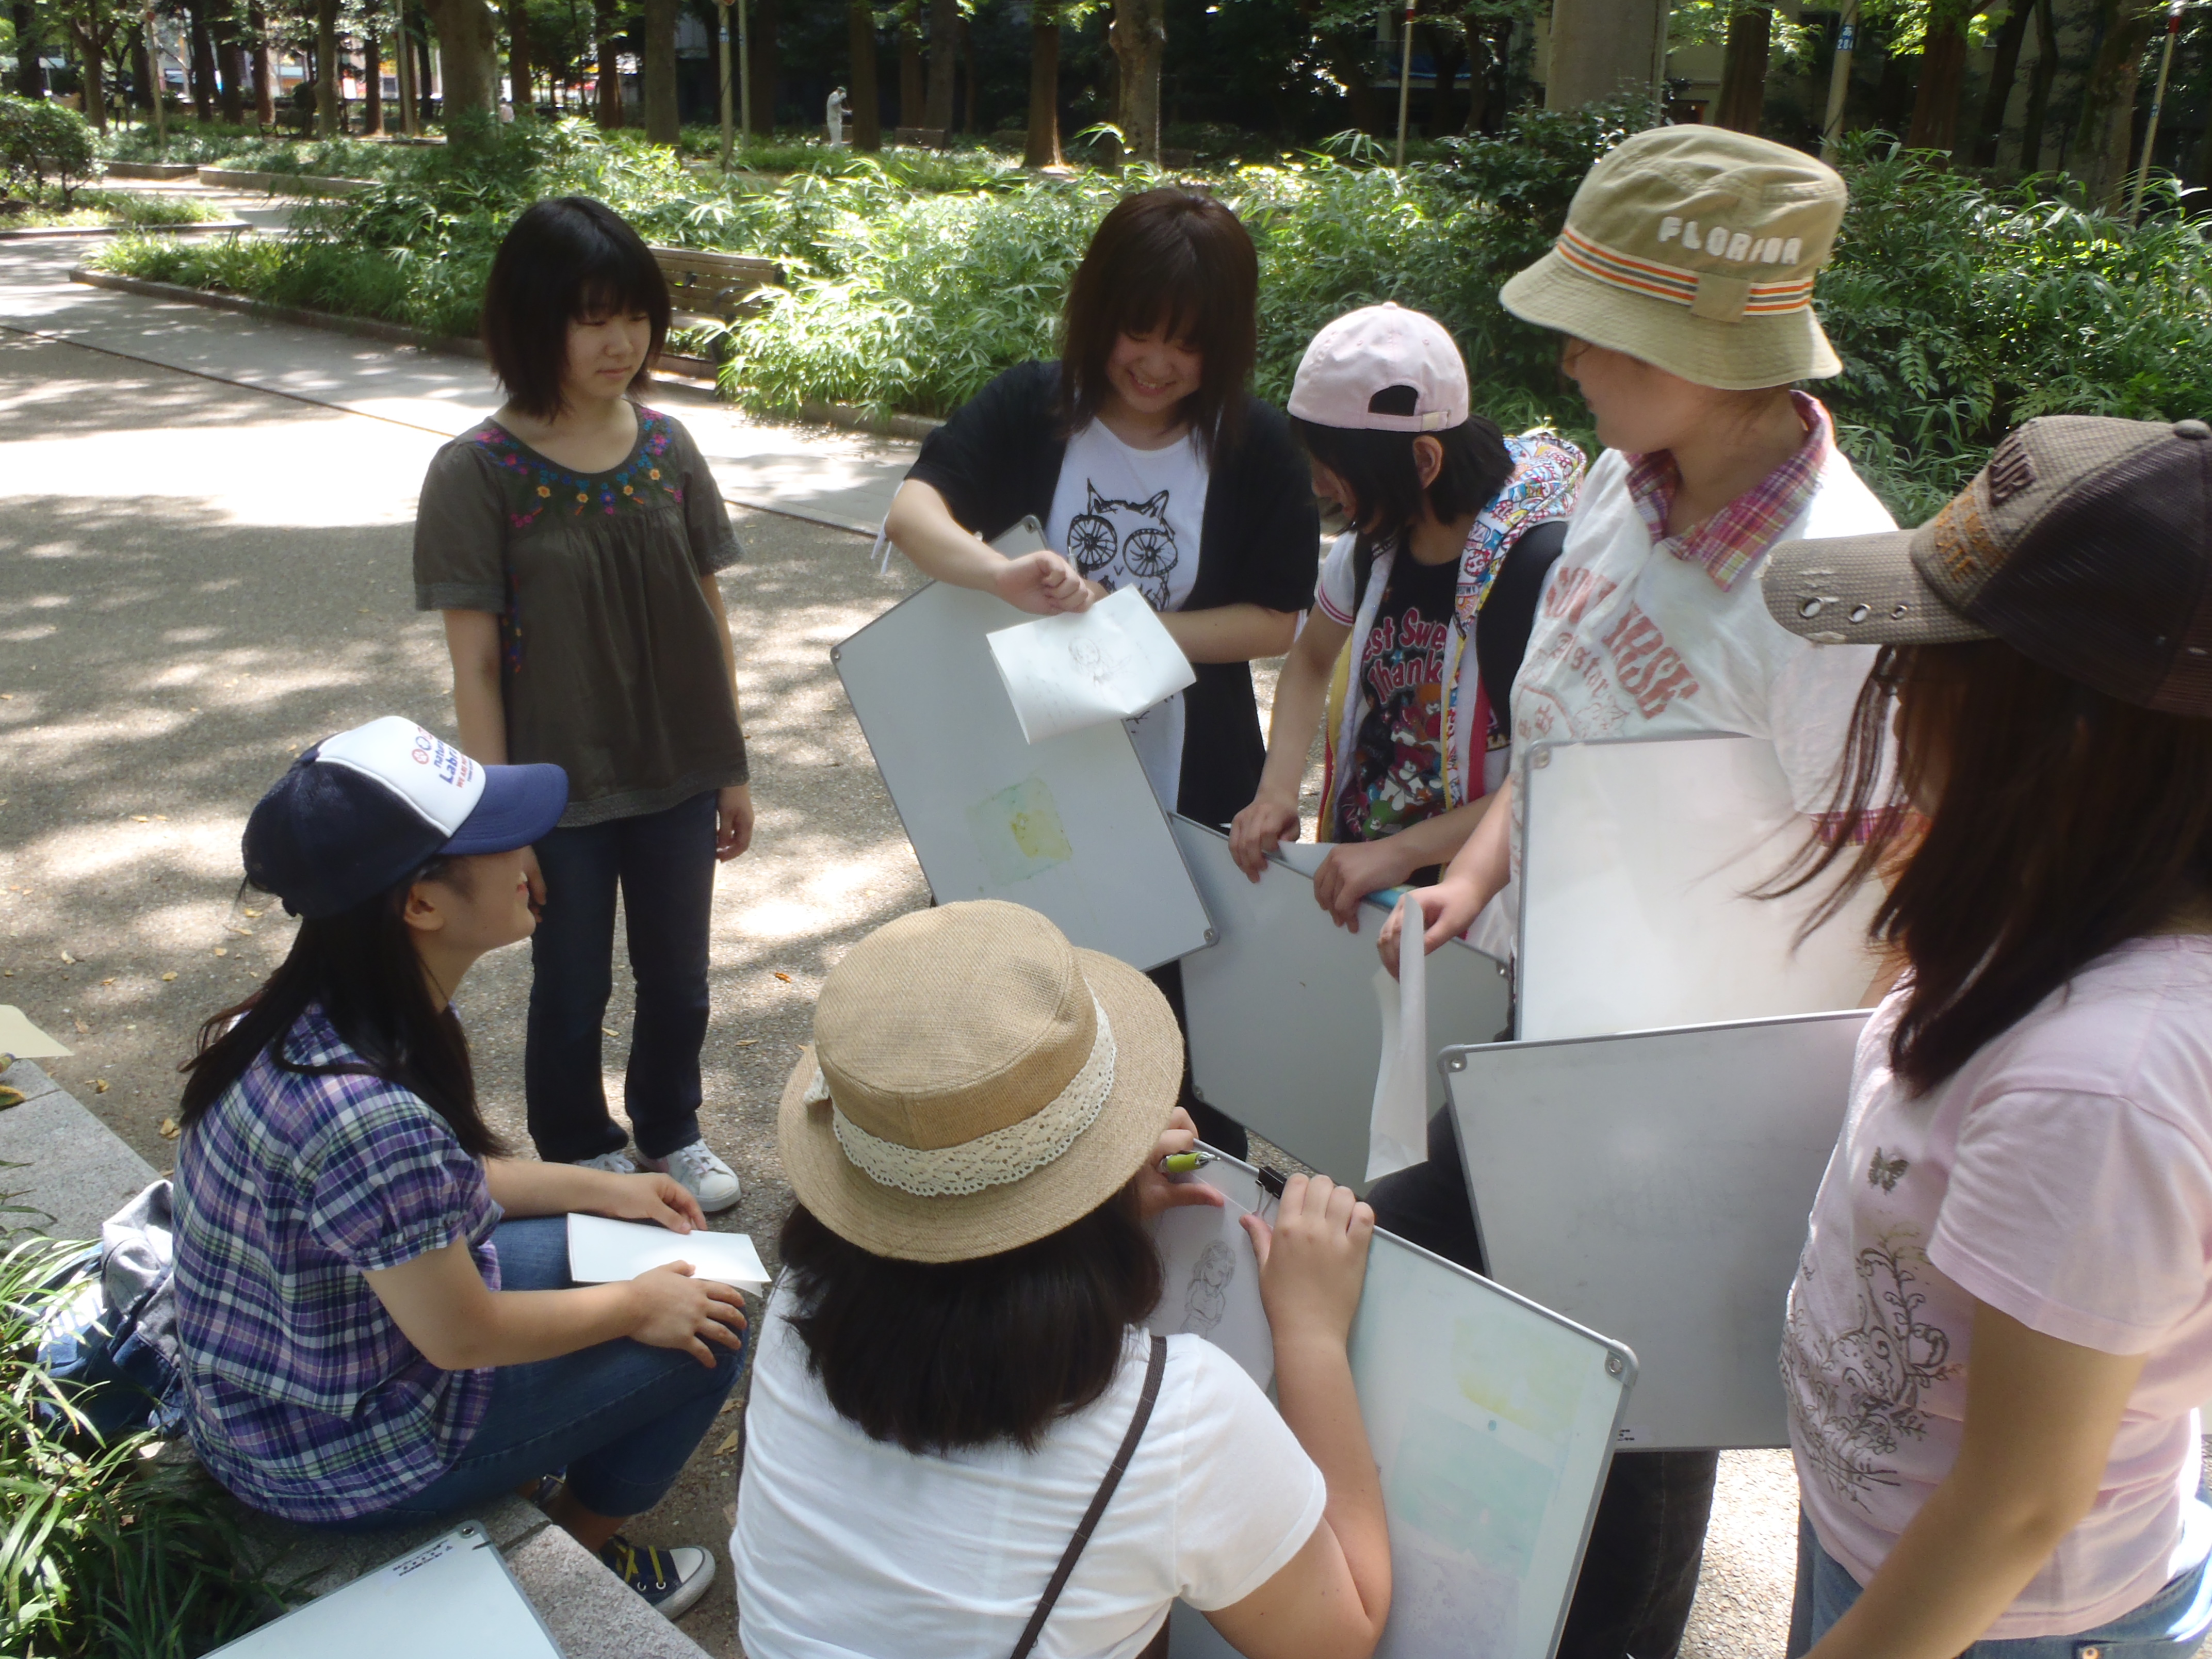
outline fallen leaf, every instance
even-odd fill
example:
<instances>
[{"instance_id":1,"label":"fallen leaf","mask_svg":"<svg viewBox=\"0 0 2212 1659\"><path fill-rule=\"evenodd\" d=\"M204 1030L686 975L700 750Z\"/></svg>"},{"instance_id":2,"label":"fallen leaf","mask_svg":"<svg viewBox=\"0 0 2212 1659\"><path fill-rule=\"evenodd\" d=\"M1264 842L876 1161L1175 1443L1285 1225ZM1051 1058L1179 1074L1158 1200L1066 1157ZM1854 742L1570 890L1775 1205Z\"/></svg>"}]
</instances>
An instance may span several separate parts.
<instances>
[{"instance_id":1,"label":"fallen leaf","mask_svg":"<svg viewBox=\"0 0 2212 1659\"><path fill-rule=\"evenodd\" d=\"M94 1079L94 1087L95 1094L103 1094L107 1092L110 1085L106 1079Z\"/></svg>"},{"instance_id":2,"label":"fallen leaf","mask_svg":"<svg viewBox=\"0 0 2212 1659\"><path fill-rule=\"evenodd\" d=\"M178 974L173 970L162 973L160 977L163 982L174 981L178 977Z\"/></svg>"},{"instance_id":3,"label":"fallen leaf","mask_svg":"<svg viewBox=\"0 0 2212 1659\"><path fill-rule=\"evenodd\" d=\"M103 980L100 982L102 988L112 987L116 982L115 977L110 977Z\"/></svg>"},{"instance_id":4,"label":"fallen leaf","mask_svg":"<svg viewBox=\"0 0 2212 1659\"><path fill-rule=\"evenodd\" d=\"M234 935L244 937L253 937L253 929L232 924L226 924L227 929Z\"/></svg>"},{"instance_id":5,"label":"fallen leaf","mask_svg":"<svg viewBox=\"0 0 2212 1659\"><path fill-rule=\"evenodd\" d=\"M758 1039L741 1039L737 1040L734 1046L740 1047L757 1046Z\"/></svg>"},{"instance_id":6,"label":"fallen leaf","mask_svg":"<svg viewBox=\"0 0 2212 1659\"><path fill-rule=\"evenodd\" d=\"M153 815L155 821L167 822L167 815L160 814Z\"/></svg>"},{"instance_id":7,"label":"fallen leaf","mask_svg":"<svg viewBox=\"0 0 2212 1659\"><path fill-rule=\"evenodd\" d=\"M181 1133L179 1127L172 1118L165 1117L161 1120L158 1128L159 1134L165 1139L176 1139Z\"/></svg>"},{"instance_id":8,"label":"fallen leaf","mask_svg":"<svg viewBox=\"0 0 2212 1659\"><path fill-rule=\"evenodd\" d=\"M612 1029L602 1026L603 1035L610 1038L618 1038L619 1033Z\"/></svg>"},{"instance_id":9,"label":"fallen leaf","mask_svg":"<svg viewBox=\"0 0 2212 1659\"><path fill-rule=\"evenodd\" d=\"M738 1408L738 1401L733 1398L726 1401L717 1412L716 1416L724 1416Z\"/></svg>"},{"instance_id":10,"label":"fallen leaf","mask_svg":"<svg viewBox=\"0 0 2212 1659\"><path fill-rule=\"evenodd\" d=\"M132 815L132 821L138 823L146 823L149 821L146 815Z\"/></svg>"},{"instance_id":11,"label":"fallen leaf","mask_svg":"<svg viewBox=\"0 0 2212 1659\"><path fill-rule=\"evenodd\" d=\"M228 953L227 947L218 946L214 948L212 954L218 957L227 957Z\"/></svg>"},{"instance_id":12,"label":"fallen leaf","mask_svg":"<svg viewBox=\"0 0 2212 1659\"><path fill-rule=\"evenodd\" d=\"M67 949L62 949L59 953L60 960L65 963L75 964L77 960Z\"/></svg>"},{"instance_id":13,"label":"fallen leaf","mask_svg":"<svg viewBox=\"0 0 2212 1659\"><path fill-rule=\"evenodd\" d=\"M21 1104L26 1097L24 1092L11 1086L0 1085L0 1111Z\"/></svg>"},{"instance_id":14,"label":"fallen leaf","mask_svg":"<svg viewBox=\"0 0 2212 1659\"><path fill-rule=\"evenodd\" d=\"M72 1024L77 1035L89 1035L90 1027L81 1018L73 1018Z\"/></svg>"},{"instance_id":15,"label":"fallen leaf","mask_svg":"<svg viewBox=\"0 0 2212 1659\"><path fill-rule=\"evenodd\" d=\"M741 1433L737 1431L732 1431L716 1449L715 1455L721 1456L728 1455L738 1449L741 1440Z\"/></svg>"},{"instance_id":16,"label":"fallen leaf","mask_svg":"<svg viewBox=\"0 0 2212 1659\"><path fill-rule=\"evenodd\" d=\"M780 971L775 971L773 975L778 980L787 983L791 981L791 975Z\"/></svg>"},{"instance_id":17,"label":"fallen leaf","mask_svg":"<svg viewBox=\"0 0 2212 1659\"><path fill-rule=\"evenodd\" d=\"M259 919L263 914L260 910L251 908L244 908L242 914L249 919Z\"/></svg>"}]
</instances>

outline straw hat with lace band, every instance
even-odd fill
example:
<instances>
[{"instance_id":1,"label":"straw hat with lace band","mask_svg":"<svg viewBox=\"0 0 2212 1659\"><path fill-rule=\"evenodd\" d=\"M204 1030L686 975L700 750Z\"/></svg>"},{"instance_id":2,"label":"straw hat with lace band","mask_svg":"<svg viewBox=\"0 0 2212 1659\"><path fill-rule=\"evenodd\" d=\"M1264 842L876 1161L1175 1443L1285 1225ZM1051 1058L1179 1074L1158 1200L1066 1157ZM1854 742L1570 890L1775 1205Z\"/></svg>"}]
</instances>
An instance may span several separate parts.
<instances>
[{"instance_id":1,"label":"straw hat with lace band","mask_svg":"<svg viewBox=\"0 0 2212 1659\"><path fill-rule=\"evenodd\" d=\"M1123 1187L1156 1144L1178 1096L1182 1041L1164 997L1144 975L1107 956L1075 948L1042 915L1014 904L979 900L911 913L869 935L830 972L817 1005L814 1040L787 1080L779 1111L779 1146L798 1200L841 1237L874 1255L920 1261L960 1261L1018 1249L1079 1219Z\"/></svg>"},{"instance_id":2,"label":"straw hat with lace band","mask_svg":"<svg viewBox=\"0 0 2212 1659\"><path fill-rule=\"evenodd\" d=\"M1839 174L1802 152L1755 137L1707 127L1670 127L1637 134L1601 158L1578 188L1554 249L1504 284L1500 302L1522 319L1641 359L1698 385L1748 391L1838 374L1841 367L1811 307L1815 273L1829 260L1847 195Z\"/></svg>"}]
</instances>

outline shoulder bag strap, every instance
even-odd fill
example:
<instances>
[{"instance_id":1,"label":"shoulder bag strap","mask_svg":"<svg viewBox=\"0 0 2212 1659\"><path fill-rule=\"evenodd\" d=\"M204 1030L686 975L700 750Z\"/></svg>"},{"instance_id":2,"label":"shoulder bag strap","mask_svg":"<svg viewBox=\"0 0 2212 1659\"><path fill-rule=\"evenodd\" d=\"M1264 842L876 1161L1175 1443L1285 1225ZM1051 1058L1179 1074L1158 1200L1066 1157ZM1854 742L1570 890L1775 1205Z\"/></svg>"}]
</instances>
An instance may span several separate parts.
<instances>
[{"instance_id":1,"label":"shoulder bag strap","mask_svg":"<svg viewBox=\"0 0 2212 1659\"><path fill-rule=\"evenodd\" d=\"M1152 1413L1163 1382L1167 1352L1166 1338L1154 1335L1141 1397L1121 1443L1013 1650L1012 1659L1028 1659L1090 1539L1120 1483Z\"/></svg>"},{"instance_id":2,"label":"shoulder bag strap","mask_svg":"<svg viewBox=\"0 0 2212 1659\"><path fill-rule=\"evenodd\" d=\"M1546 577L1563 551L1568 525L1565 520L1551 520L1530 527L1510 547L1475 619L1477 666L1486 693L1504 730L1511 731L1510 708L1511 689L1528 650ZM1478 779L1482 745L1486 734L1474 736Z\"/></svg>"}]
</instances>

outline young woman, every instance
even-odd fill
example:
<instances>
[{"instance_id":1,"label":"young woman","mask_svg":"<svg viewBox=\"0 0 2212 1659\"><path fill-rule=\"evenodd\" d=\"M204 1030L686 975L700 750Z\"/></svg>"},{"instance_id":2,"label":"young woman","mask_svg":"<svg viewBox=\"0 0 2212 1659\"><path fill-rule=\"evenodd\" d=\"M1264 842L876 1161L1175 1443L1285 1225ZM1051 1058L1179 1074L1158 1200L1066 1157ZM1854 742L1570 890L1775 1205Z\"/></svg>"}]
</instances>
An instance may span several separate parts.
<instances>
[{"instance_id":1,"label":"young woman","mask_svg":"<svg viewBox=\"0 0 2212 1659\"><path fill-rule=\"evenodd\" d=\"M450 1000L477 957L532 935L538 875L529 846L562 816L566 782L554 766L483 767L408 720L388 716L311 747L256 806L243 840L246 876L302 920L287 960L254 996L205 1023L183 1094L175 1183L176 1299L190 1435L205 1466L246 1503L293 1521L355 1528L406 1524L466 1509L565 1466L567 1480L547 1505L556 1519L672 1618L696 1600L713 1575L706 1551L635 1549L616 1532L622 1518L652 1508L675 1479L734 1382L744 1321L738 1293L671 1267L621 1283L571 1287L562 1214L584 1210L690 1231L703 1219L694 1197L671 1176L508 1161L477 1111L467 1046Z\"/></svg>"},{"instance_id":2,"label":"young woman","mask_svg":"<svg viewBox=\"0 0 2212 1659\"><path fill-rule=\"evenodd\" d=\"M1920 531L1788 544L1775 554L1765 599L1777 623L1808 640L1881 645L1883 659L1859 701L1839 806L1870 820L1917 809L1916 838L1880 837L1856 854L1846 887L1895 876L1873 928L1909 965L1861 1036L1845 1124L1820 1190L1790 1304L1783 1358L1802 1509L1793 1655L1972 1659L2185 1658L2212 1628L2212 1511L2201 1498L2198 1404L2212 1395L2212 427L2053 416L2008 436L1966 491ZM1900 757L1894 794L1876 763L1893 720ZM1808 881L1843 860L1834 848L1808 861Z\"/></svg>"},{"instance_id":3,"label":"young woman","mask_svg":"<svg viewBox=\"0 0 2212 1659\"><path fill-rule=\"evenodd\" d=\"M781 1104L780 1146L797 1198L749 1392L746 1451L732 1547L744 1646L754 1659L891 1650L910 1659L1030 1652L1125 1659L1148 1651L1180 1595L1253 1659L1364 1659L1379 1638L1391 1593L1387 1525L1345 1349L1363 1278L1372 1215L1325 1178L1291 1180L1273 1231L1248 1216L1275 1346L1279 1413L1235 1362L1199 1336L1148 1338L1141 1328L1161 1291L1161 1262L1146 1221L1170 1204L1219 1200L1206 1188L1169 1183L1158 1161L1194 1144L1189 1120L1174 1109L1182 1048L1165 1000L1140 974L1099 953L1077 950L1034 911L987 900L909 914L863 940L828 975L817 1009L814 1048L802 1055ZM1100 1491L1110 1494L1056 1600L1047 1590ZM1119 1485L1100 1486L1120 1449Z\"/></svg>"},{"instance_id":4,"label":"young woman","mask_svg":"<svg viewBox=\"0 0 2212 1659\"><path fill-rule=\"evenodd\" d=\"M1671 126L1636 135L1602 158L1579 187L1554 250L1504 285L1500 299L1516 315L1563 333L1562 368L1578 384L1606 449L1586 479L1510 697L1515 772L1434 887L1419 890L1429 950L1474 925L1473 941L1504 959L1514 954L1526 758L1536 742L1726 732L1765 739L1799 808L1823 835L1848 837L1853 826L1824 816L1871 649L1816 650L1771 620L1760 592L1767 553L1784 538L1889 531L1893 522L1835 446L1826 410L1791 384L1841 370L1811 306L1814 275L1829 257L1846 199L1841 177L1796 149L1722 129ZM1615 1460L1561 1646L1567 1659L1663 1659L1675 1651L1692 1601L1717 1460L1711 1452L1626 1453ZM1382 1225L1465 1261L1475 1239L1456 1139L1448 1112L1431 1121L1428 1163L1379 1182L1370 1194ZM1395 913L1377 934L1384 961L1395 971L1399 930Z\"/></svg>"},{"instance_id":5,"label":"young woman","mask_svg":"<svg viewBox=\"0 0 2212 1659\"><path fill-rule=\"evenodd\" d=\"M495 415L441 449L423 484L414 544L417 608L444 612L462 746L487 763L556 763L572 781L569 810L535 849L555 897L536 936L525 1064L529 1132L541 1158L626 1173L641 1165L674 1175L713 1213L738 1201L738 1178L702 1139L700 1055L708 1021L708 925L716 865L745 851L753 826L729 628L716 574L740 556L710 469L678 422L633 402L668 328L671 301L659 267L636 231L600 203L575 196L542 201L522 213L502 242L488 280L483 324L490 362L510 399ZM637 1155L606 1108L600 1058L619 889L637 1000L623 1092Z\"/></svg>"},{"instance_id":6,"label":"young woman","mask_svg":"<svg viewBox=\"0 0 2212 1659\"><path fill-rule=\"evenodd\" d=\"M1325 560L1310 617L1291 648L1276 690L1267 758L1255 798L1232 822L1231 854L1255 882L1270 851L1300 833L1299 789L1315 728L1328 713L1320 840L1338 842L1316 875L1315 897L1342 926L1357 932L1359 903L1370 893L1433 873L1460 848L1504 779L1508 748L1504 702L1484 682L1509 686L1520 657L1479 669L1475 625L1529 529L1566 517L1583 469L1580 451L1545 432L1508 440L1491 421L1471 415L1465 366L1449 334L1433 319L1388 304L1352 312L1328 324L1308 346L1290 397L1292 429L1309 456L1315 494L1337 501L1351 525ZM1544 574L1541 556L1518 577L1532 601Z\"/></svg>"}]
</instances>

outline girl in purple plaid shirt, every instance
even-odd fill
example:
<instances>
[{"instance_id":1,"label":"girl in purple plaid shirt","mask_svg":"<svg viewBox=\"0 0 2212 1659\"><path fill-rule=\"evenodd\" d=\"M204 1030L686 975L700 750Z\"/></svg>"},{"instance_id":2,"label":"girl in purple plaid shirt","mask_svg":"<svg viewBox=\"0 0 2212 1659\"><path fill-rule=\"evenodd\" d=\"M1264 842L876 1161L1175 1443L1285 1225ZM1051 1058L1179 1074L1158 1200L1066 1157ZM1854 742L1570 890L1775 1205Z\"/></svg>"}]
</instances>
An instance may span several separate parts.
<instances>
[{"instance_id":1,"label":"girl in purple plaid shirt","mask_svg":"<svg viewBox=\"0 0 2212 1659\"><path fill-rule=\"evenodd\" d=\"M302 920L287 960L252 998L207 1021L183 1091L176 1177L176 1289L189 1433L208 1469L252 1506L297 1522L353 1529L410 1524L479 1504L520 1486L539 1486L551 1516L672 1618L695 1601L714 1574L705 1550L634 1548L617 1528L659 1502L713 1420L735 1379L745 1324L741 1294L676 1265L616 1283L577 1287L568 1277L564 1212L589 1212L689 1231L704 1224L697 1200L675 1177L509 1159L477 1110L467 1044L449 1000L478 956L530 937L544 893L531 846L562 813L568 786L557 766L483 767L408 720L388 716L310 748L255 808L243 841L247 878Z\"/></svg>"}]
</instances>

